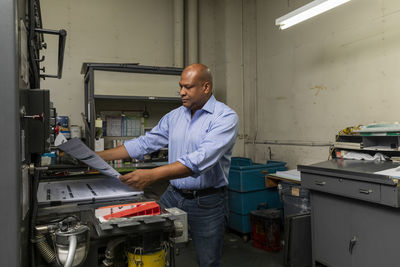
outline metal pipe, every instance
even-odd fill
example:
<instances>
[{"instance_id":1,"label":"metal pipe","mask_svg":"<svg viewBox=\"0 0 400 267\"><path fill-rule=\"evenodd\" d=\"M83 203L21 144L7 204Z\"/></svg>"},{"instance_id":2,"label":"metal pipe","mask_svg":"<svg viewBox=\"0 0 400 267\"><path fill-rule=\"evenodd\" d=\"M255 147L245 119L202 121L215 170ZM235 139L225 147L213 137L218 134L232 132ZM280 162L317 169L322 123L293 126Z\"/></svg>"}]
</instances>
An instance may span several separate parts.
<instances>
[{"instance_id":1,"label":"metal pipe","mask_svg":"<svg viewBox=\"0 0 400 267\"><path fill-rule=\"evenodd\" d=\"M197 63L198 61L198 0L187 0L188 7L188 11L187 22L188 23L187 32L188 39L187 41L188 47L187 45L188 55L188 65L190 64Z\"/></svg>"},{"instance_id":2,"label":"metal pipe","mask_svg":"<svg viewBox=\"0 0 400 267\"><path fill-rule=\"evenodd\" d=\"M69 238L70 243L69 244L69 248L66 261L64 265L64 267L71 267L74 259L77 245L77 239L76 235L71 235Z\"/></svg>"},{"instance_id":3,"label":"metal pipe","mask_svg":"<svg viewBox=\"0 0 400 267\"><path fill-rule=\"evenodd\" d=\"M325 146L329 146L333 145L333 143L327 142L321 142L305 141L279 140L256 140L252 141L249 140L245 141L245 144L269 144L278 145L297 146L319 146L323 147Z\"/></svg>"},{"instance_id":4,"label":"metal pipe","mask_svg":"<svg viewBox=\"0 0 400 267\"><path fill-rule=\"evenodd\" d=\"M184 6L184 0L174 0L174 59L173 66L176 67L183 67L184 61Z\"/></svg>"}]
</instances>

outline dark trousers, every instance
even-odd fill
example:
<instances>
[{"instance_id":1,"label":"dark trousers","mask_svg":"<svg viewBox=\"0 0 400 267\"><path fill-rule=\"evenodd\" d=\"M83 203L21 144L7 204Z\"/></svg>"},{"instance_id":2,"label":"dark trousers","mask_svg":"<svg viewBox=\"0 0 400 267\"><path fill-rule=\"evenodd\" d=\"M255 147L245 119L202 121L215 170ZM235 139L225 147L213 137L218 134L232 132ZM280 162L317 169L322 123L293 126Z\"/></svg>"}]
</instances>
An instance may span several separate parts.
<instances>
[{"instance_id":1,"label":"dark trousers","mask_svg":"<svg viewBox=\"0 0 400 267\"><path fill-rule=\"evenodd\" d=\"M197 196L193 198L186 198L178 192L171 186L169 186L160 199L161 203L167 207L176 207L188 213L189 232L194 244L198 262L200 267L217 267L221 266L221 259L225 228L226 229L228 212L227 190L204 196Z\"/></svg>"}]
</instances>

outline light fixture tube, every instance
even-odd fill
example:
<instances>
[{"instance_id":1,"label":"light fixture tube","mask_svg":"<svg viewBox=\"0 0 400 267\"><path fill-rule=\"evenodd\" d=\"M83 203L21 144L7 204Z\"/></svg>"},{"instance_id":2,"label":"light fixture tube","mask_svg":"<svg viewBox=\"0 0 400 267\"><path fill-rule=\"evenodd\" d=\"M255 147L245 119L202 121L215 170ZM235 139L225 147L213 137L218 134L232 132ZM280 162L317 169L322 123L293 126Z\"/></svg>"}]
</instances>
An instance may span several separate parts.
<instances>
[{"instance_id":1,"label":"light fixture tube","mask_svg":"<svg viewBox=\"0 0 400 267\"><path fill-rule=\"evenodd\" d=\"M276 19L275 24L279 26L281 30L286 29L294 25L334 8L347 2L351 0L315 0L285 15Z\"/></svg>"}]
</instances>

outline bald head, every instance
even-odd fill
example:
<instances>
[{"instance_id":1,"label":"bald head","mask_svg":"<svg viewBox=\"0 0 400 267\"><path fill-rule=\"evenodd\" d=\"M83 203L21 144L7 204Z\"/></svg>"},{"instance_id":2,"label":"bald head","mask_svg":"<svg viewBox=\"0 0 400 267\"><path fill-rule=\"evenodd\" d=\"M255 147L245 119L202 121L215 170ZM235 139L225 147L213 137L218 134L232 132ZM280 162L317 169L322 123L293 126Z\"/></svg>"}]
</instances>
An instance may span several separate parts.
<instances>
[{"instance_id":1,"label":"bald head","mask_svg":"<svg viewBox=\"0 0 400 267\"><path fill-rule=\"evenodd\" d=\"M185 74L191 75L199 82L203 84L206 82L210 83L209 84L211 89L212 89L213 81L212 75L210 70L206 65L198 63L194 64L192 64L188 66L183 70L182 74L187 73Z\"/></svg>"},{"instance_id":2,"label":"bald head","mask_svg":"<svg viewBox=\"0 0 400 267\"><path fill-rule=\"evenodd\" d=\"M212 94L212 76L210 71L208 67L202 64L193 64L188 66L183 70L179 84L180 88L180 92L179 93L182 99L183 106L184 106L192 110L192 116L197 110L201 109L211 96Z\"/></svg>"}]
</instances>

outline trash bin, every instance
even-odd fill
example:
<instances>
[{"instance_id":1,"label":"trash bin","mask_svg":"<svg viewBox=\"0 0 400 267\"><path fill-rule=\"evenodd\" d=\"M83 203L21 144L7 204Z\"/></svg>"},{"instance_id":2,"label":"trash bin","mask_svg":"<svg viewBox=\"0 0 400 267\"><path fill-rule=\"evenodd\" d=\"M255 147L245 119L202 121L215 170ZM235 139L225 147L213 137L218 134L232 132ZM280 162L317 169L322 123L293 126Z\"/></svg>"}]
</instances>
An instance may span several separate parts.
<instances>
[{"instance_id":1,"label":"trash bin","mask_svg":"<svg viewBox=\"0 0 400 267\"><path fill-rule=\"evenodd\" d=\"M284 182L280 182L278 186L284 208L284 216L285 218L291 215L301 214L305 214L310 213L311 208L310 205L310 194L309 190L304 188L299 185L291 183Z\"/></svg>"},{"instance_id":2,"label":"trash bin","mask_svg":"<svg viewBox=\"0 0 400 267\"><path fill-rule=\"evenodd\" d=\"M274 252L280 251L282 247L281 244L280 239L281 225L280 220L281 214L280 210L276 209L267 209L263 210L256 210L250 212L251 216L252 228L253 247L259 248L267 251Z\"/></svg>"}]
</instances>

